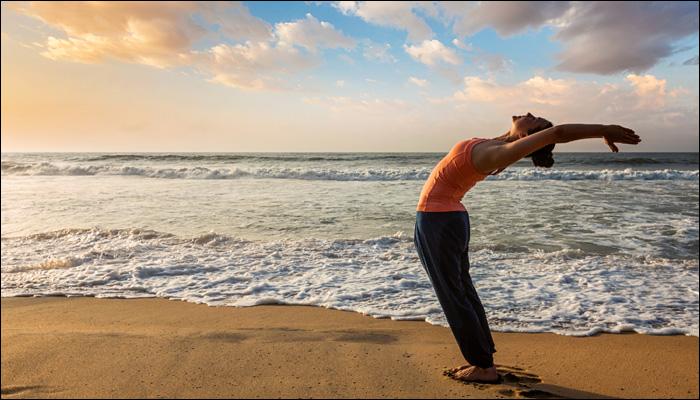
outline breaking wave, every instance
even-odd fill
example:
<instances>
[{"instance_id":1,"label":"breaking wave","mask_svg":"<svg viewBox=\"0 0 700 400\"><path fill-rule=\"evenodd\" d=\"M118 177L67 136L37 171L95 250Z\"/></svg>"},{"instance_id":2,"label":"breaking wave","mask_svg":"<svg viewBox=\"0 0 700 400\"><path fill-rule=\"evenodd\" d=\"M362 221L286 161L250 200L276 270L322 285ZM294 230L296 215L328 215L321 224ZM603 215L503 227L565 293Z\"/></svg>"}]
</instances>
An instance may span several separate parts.
<instances>
[{"instance_id":1,"label":"breaking wave","mask_svg":"<svg viewBox=\"0 0 700 400\"><path fill-rule=\"evenodd\" d=\"M2 175L41 176L136 176L159 179L288 179L315 180L354 181L377 181L426 180L430 173L430 168L357 168L351 169L258 167L244 168L233 167L225 168L190 166L161 168L148 166L114 165L96 165L74 164L59 165L47 162L33 163L2 161ZM487 179L492 180L513 180L517 181L556 180L566 181L591 180L698 180L699 175L698 170L680 170L670 169L648 170L623 169L581 170L569 170L526 168L513 168Z\"/></svg>"}]
</instances>

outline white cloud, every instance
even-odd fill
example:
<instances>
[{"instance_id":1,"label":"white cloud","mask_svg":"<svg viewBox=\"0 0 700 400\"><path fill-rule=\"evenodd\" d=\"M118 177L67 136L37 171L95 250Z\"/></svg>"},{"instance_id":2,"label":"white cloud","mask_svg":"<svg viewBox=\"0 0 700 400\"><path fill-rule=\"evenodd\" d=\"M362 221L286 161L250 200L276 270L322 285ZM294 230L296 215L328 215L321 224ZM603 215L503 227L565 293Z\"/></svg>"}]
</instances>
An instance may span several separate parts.
<instances>
[{"instance_id":1,"label":"white cloud","mask_svg":"<svg viewBox=\"0 0 700 400\"><path fill-rule=\"evenodd\" d=\"M629 74L626 78L632 85L639 96L665 96L666 92L666 79L658 79L654 76L649 74L641 76L633 74Z\"/></svg>"},{"instance_id":2,"label":"white cloud","mask_svg":"<svg viewBox=\"0 0 700 400\"><path fill-rule=\"evenodd\" d=\"M51 59L95 63L111 58L129 62L140 63L162 68L181 65L195 42L210 33L196 21L197 15L207 22L220 24L222 33L233 39L257 39L269 37L269 27L267 23L250 15L245 7L237 2L225 4L219 3L177 2L166 7L156 2L131 3L127 2L33 2L12 4L15 10L38 19L65 32L67 38L48 37L43 55Z\"/></svg>"},{"instance_id":3,"label":"white cloud","mask_svg":"<svg viewBox=\"0 0 700 400\"><path fill-rule=\"evenodd\" d=\"M53 60L68 60L86 63L95 63L100 61L106 56L101 49L100 42L100 38L93 35L85 35L81 38L71 37L67 39L62 39L51 36L47 37L47 42L44 47L46 50L40 54ZM155 66L167 65L171 63L160 63Z\"/></svg>"},{"instance_id":4,"label":"white cloud","mask_svg":"<svg viewBox=\"0 0 700 400\"><path fill-rule=\"evenodd\" d=\"M354 114L380 116L385 117L388 113L407 110L411 105L402 100L398 99L362 98L358 98L338 96L328 96L326 97L307 97L302 99L304 103L312 105L323 106L336 113L345 114Z\"/></svg>"},{"instance_id":5,"label":"white cloud","mask_svg":"<svg viewBox=\"0 0 700 400\"><path fill-rule=\"evenodd\" d=\"M336 1L332 3L332 6L338 9L342 14L347 15L354 15L357 10L358 6L358 2L356 1Z\"/></svg>"},{"instance_id":6,"label":"white cloud","mask_svg":"<svg viewBox=\"0 0 700 400\"><path fill-rule=\"evenodd\" d=\"M423 19L413 11L419 9L430 10L433 6L428 2L381 1L339 1L332 4L345 15L355 15L372 24L404 30L408 33L408 39L413 42L420 41L432 38L433 32Z\"/></svg>"},{"instance_id":7,"label":"white cloud","mask_svg":"<svg viewBox=\"0 0 700 400\"><path fill-rule=\"evenodd\" d=\"M635 92L639 97L640 106L662 107L665 105L667 93L666 92L666 79L659 79L652 75L648 74L642 76L633 74L626 75L626 80L631 84ZM674 97L679 92L674 92Z\"/></svg>"},{"instance_id":8,"label":"white cloud","mask_svg":"<svg viewBox=\"0 0 700 400\"><path fill-rule=\"evenodd\" d=\"M248 10L242 2L233 1L224 3L214 2L210 2L201 5L206 7L206 17L208 21L218 24L221 34L225 37L239 39L258 41L262 41L270 39L273 31L267 22L252 16Z\"/></svg>"},{"instance_id":9,"label":"white cloud","mask_svg":"<svg viewBox=\"0 0 700 400\"><path fill-rule=\"evenodd\" d=\"M221 44L213 47L207 51L194 54L191 61L203 74L212 76L211 81L240 89L255 90L288 90L293 89L284 77L310 68L318 64L319 60L303 53L296 48L287 46L275 46L265 42L252 43L248 42L244 44L232 45Z\"/></svg>"},{"instance_id":10,"label":"white cloud","mask_svg":"<svg viewBox=\"0 0 700 400\"><path fill-rule=\"evenodd\" d=\"M381 44L370 41L366 41L363 51L363 56L368 60L381 62L388 63L392 63L397 62L396 58L388 52L392 46L388 43Z\"/></svg>"},{"instance_id":11,"label":"white cloud","mask_svg":"<svg viewBox=\"0 0 700 400\"><path fill-rule=\"evenodd\" d=\"M434 66L439 63L444 63L456 65L461 63L461 58L452 49L445 47L439 40L425 40L419 45L404 45L405 51L415 60L429 66Z\"/></svg>"},{"instance_id":12,"label":"white cloud","mask_svg":"<svg viewBox=\"0 0 700 400\"><path fill-rule=\"evenodd\" d=\"M345 81L343 80L337 80L335 84L337 86L335 87L339 87L341 88L345 86Z\"/></svg>"},{"instance_id":13,"label":"white cloud","mask_svg":"<svg viewBox=\"0 0 700 400\"><path fill-rule=\"evenodd\" d=\"M593 93L602 94L618 89L613 86L605 86L599 87L594 84L581 83L571 79L556 79L537 76L513 85L501 85L492 80L487 80L474 76L466 76L464 80L464 89L455 93L451 99L458 101L481 102L507 104L528 104L532 106L540 105L557 106L575 103L572 99L578 99L581 94L585 93L589 95Z\"/></svg>"},{"instance_id":14,"label":"white cloud","mask_svg":"<svg viewBox=\"0 0 700 400\"><path fill-rule=\"evenodd\" d=\"M472 51L473 49L473 45L470 43L466 44L458 39L459 38L454 38L456 39L453 39L452 43L454 46L467 51Z\"/></svg>"},{"instance_id":15,"label":"white cloud","mask_svg":"<svg viewBox=\"0 0 700 400\"><path fill-rule=\"evenodd\" d=\"M311 51L316 51L317 48L342 48L349 49L355 47L355 41L335 29L333 25L327 22L318 20L310 14L306 14L306 18L292 22L279 23L275 25L275 33L279 39L280 45L296 45L301 46Z\"/></svg>"},{"instance_id":16,"label":"white cloud","mask_svg":"<svg viewBox=\"0 0 700 400\"><path fill-rule=\"evenodd\" d=\"M427 80L411 76L408 80L410 83L414 84L419 87L423 88L425 87L429 84Z\"/></svg>"},{"instance_id":17,"label":"white cloud","mask_svg":"<svg viewBox=\"0 0 700 400\"><path fill-rule=\"evenodd\" d=\"M435 104L452 104L461 108L479 108L495 114L510 115L527 112L547 118L556 123L576 122L597 123L626 123L633 127L650 126L684 126L696 124L698 111L697 100L684 88L676 88L668 92L666 86L666 81L650 75L640 76L630 74L627 78L628 85L600 83L570 79L557 79L539 76L511 85L500 84L494 81L472 76L464 78L464 88L448 98L436 99L428 99Z\"/></svg>"},{"instance_id":18,"label":"white cloud","mask_svg":"<svg viewBox=\"0 0 700 400\"><path fill-rule=\"evenodd\" d=\"M510 70L513 64L512 60L506 58L501 55L497 54L489 53L482 53L477 55L472 58L473 61L478 67L491 73Z\"/></svg>"},{"instance_id":19,"label":"white cloud","mask_svg":"<svg viewBox=\"0 0 700 400\"><path fill-rule=\"evenodd\" d=\"M273 30L268 23L251 15L242 3L177 2L165 5L155 2L130 3L126 2L71 2L60 4L48 2L12 4L16 10L36 18L66 34L65 38L49 36L41 54L51 59L88 63L97 63L112 59L164 68L179 67L191 67L210 81L240 89L253 90L290 90L298 87L293 82L294 74L318 65L321 61L317 53L318 48L353 48L356 42L334 28L332 24L317 19L308 13L304 19L276 24ZM213 44L209 49L195 50L194 44L203 39L226 39L225 43ZM216 29L208 30L214 24Z\"/></svg>"}]
</instances>

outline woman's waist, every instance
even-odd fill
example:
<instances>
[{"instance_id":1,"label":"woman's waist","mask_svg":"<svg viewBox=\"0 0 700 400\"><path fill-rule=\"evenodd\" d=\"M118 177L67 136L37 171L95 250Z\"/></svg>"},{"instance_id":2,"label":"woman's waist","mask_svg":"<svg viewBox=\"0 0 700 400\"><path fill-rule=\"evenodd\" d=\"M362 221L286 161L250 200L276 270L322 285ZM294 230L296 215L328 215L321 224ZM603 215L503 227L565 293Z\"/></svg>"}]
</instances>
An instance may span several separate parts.
<instances>
[{"instance_id":1,"label":"woman's waist","mask_svg":"<svg viewBox=\"0 0 700 400\"><path fill-rule=\"evenodd\" d=\"M461 202L461 197L457 198L447 197L435 197L429 196L427 197L421 197L416 208L417 211L434 212L464 211L467 210Z\"/></svg>"},{"instance_id":2,"label":"woman's waist","mask_svg":"<svg viewBox=\"0 0 700 400\"><path fill-rule=\"evenodd\" d=\"M419 198L419 203L448 204L459 204L466 193L472 186L458 188L454 187L441 185L442 186L424 187Z\"/></svg>"}]
</instances>

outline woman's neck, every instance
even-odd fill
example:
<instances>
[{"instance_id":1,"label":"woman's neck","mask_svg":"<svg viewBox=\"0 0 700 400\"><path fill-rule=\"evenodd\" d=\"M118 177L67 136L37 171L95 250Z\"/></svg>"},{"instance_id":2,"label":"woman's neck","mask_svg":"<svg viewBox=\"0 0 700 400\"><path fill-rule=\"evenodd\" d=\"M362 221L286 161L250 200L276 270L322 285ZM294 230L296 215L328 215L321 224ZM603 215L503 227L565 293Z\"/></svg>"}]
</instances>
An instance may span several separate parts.
<instances>
[{"instance_id":1,"label":"woman's neck","mask_svg":"<svg viewBox=\"0 0 700 400\"><path fill-rule=\"evenodd\" d=\"M506 142L510 142L514 141L514 138L511 136L510 131L507 131L507 132L500 136L494 138L492 139Z\"/></svg>"}]
</instances>

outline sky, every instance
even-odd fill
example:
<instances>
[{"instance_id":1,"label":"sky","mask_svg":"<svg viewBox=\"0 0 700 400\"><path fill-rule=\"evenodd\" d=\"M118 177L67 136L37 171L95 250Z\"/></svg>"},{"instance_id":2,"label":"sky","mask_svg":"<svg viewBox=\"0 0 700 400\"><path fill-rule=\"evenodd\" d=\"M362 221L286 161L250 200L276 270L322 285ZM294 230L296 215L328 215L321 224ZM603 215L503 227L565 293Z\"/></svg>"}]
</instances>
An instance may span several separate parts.
<instances>
[{"instance_id":1,"label":"sky","mask_svg":"<svg viewBox=\"0 0 700 400\"><path fill-rule=\"evenodd\" d=\"M635 130L644 140L639 146L621 146L621 151L698 151L698 2L362 2L1 2L1 142L3 152L53 151L136 152L395 152L446 152L455 142L471 137L495 137L509 130L511 116L530 112L558 124L575 123L620 124ZM588 140L556 146L558 151L607 151L602 140Z\"/></svg>"}]
</instances>

